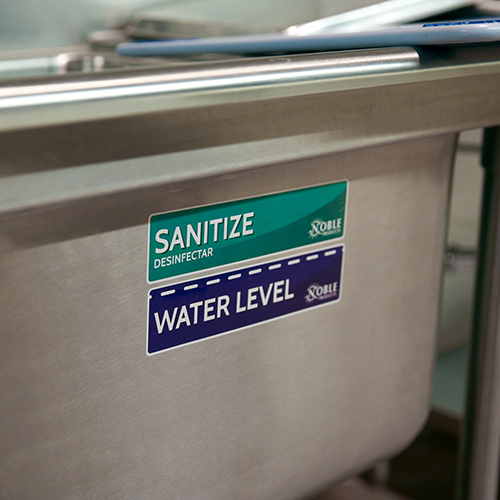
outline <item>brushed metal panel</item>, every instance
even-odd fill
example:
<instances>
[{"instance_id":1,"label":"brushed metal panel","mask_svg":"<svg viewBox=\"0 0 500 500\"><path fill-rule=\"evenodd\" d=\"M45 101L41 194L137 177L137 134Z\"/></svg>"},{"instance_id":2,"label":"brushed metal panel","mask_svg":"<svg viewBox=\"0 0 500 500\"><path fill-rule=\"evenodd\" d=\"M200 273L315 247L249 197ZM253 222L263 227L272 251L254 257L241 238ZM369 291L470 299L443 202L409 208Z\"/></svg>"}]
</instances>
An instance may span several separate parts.
<instances>
[{"instance_id":1,"label":"brushed metal panel","mask_svg":"<svg viewBox=\"0 0 500 500\"><path fill-rule=\"evenodd\" d=\"M268 58L242 59L220 63L200 63L132 71L121 71L89 77L69 76L9 81L0 86L1 132L53 125L63 125L160 113L166 118L194 109L206 116L214 114L212 125L217 125L219 115L239 111L238 105L256 106L259 113L272 113L281 127L286 127L283 106L288 107L291 99L299 106L308 106L311 97L322 102L322 107L300 110L313 115L330 102L340 111L325 117L324 126L335 127L335 117L349 121L358 139L367 138L374 144L447 133L498 124L500 107L495 97L500 78L499 48L494 44L419 52L409 48L359 50ZM233 137L248 128L255 135L255 121L241 119L234 129L226 130L227 137ZM292 120L291 127L296 128L297 122ZM319 124L313 122L316 134ZM343 140L336 149L345 145Z\"/></svg>"},{"instance_id":2,"label":"brushed metal panel","mask_svg":"<svg viewBox=\"0 0 500 500\"><path fill-rule=\"evenodd\" d=\"M0 315L2 319L0 361L0 496L4 499L244 499L296 499L397 452L417 433L428 412L450 169L456 137L448 135L235 172L206 176L116 193L109 193L5 213L0 218ZM147 216L151 213L235 199L344 179L350 180L343 296L339 303L150 357L145 356L146 328L146 280Z\"/></svg>"}]
</instances>

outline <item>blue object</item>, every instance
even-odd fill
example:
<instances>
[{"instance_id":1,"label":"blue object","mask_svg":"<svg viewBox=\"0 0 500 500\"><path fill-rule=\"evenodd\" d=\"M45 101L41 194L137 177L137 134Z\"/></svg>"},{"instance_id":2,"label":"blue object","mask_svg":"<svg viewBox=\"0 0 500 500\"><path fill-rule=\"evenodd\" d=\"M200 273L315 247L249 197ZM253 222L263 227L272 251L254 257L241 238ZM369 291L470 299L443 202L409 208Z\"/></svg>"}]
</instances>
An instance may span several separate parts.
<instances>
[{"instance_id":1,"label":"blue object","mask_svg":"<svg viewBox=\"0 0 500 500\"><path fill-rule=\"evenodd\" d=\"M332 248L324 249L212 276L150 290L148 304L148 330L147 353L149 355L247 327L304 310L339 301L341 296L341 279L343 263L344 245L338 245Z\"/></svg>"},{"instance_id":2,"label":"blue object","mask_svg":"<svg viewBox=\"0 0 500 500\"><path fill-rule=\"evenodd\" d=\"M252 54L287 53L296 53L350 49L416 45L439 45L485 43L500 41L500 19L447 22L405 26L374 31L347 33L337 33L301 36L293 36L278 33L274 34L252 35L158 41L118 44L117 51L121 56L161 56L203 53Z\"/></svg>"}]
</instances>

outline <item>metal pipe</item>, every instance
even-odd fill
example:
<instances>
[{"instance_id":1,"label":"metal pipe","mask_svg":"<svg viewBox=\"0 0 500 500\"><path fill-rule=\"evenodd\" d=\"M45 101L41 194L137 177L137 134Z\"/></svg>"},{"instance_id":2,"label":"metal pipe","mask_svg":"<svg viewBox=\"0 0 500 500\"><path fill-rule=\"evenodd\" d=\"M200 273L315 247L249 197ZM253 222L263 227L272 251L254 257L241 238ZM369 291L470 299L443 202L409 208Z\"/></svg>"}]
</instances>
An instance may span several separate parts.
<instances>
[{"instance_id":1,"label":"metal pipe","mask_svg":"<svg viewBox=\"0 0 500 500\"><path fill-rule=\"evenodd\" d=\"M500 127L485 129L482 162L485 170L478 263L472 336L469 359L469 373L464 427L461 446L461 469L458 493L459 500L497 500L500 447L500 339L499 335L500 323Z\"/></svg>"}]
</instances>

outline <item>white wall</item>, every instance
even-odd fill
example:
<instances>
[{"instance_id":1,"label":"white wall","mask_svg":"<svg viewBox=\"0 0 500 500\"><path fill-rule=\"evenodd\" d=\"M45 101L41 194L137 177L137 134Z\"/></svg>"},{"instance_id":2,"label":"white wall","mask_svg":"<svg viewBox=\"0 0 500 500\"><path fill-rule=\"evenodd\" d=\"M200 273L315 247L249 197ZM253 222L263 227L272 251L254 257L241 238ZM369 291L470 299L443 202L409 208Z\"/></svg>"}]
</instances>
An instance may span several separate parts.
<instances>
[{"instance_id":1,"label":"white wall","mask_svg":"<svg viewBox=\"0 0 500 500\"><path fill-rule=\"evenodd\" d=\"M79 44L85 41L85 35L90 31L102 29L109 29L117 26L124 22L135 10L145 5L150 5L155 2L151 0L0 0L0 50L69 45Z\"/></svg>"}]
</instances>

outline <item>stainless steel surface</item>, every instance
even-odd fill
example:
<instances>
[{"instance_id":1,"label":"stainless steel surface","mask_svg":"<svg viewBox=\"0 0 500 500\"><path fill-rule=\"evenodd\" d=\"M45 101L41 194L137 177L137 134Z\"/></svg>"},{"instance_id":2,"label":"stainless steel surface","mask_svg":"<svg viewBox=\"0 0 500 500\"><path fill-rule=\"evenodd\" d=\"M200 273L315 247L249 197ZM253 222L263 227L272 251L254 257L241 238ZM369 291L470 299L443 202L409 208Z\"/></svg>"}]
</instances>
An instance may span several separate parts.
<instances>
[{"instance_id":1,"label":"stainless steel surface","mask_svg":"<svg viewBox=\"0 0 500 500\"><path fill-rule=\"evenodd\" d=\"M123 73L93 78L56 79L15 85L11 84L0 87L0 107L4 119L0 124L2 130L24 127L35 126L39 123L52 124L149 112L203 105L203 96L208 97L212 104L231 102L248 100L245 96L245 90L271 90L271 94L265 92L262 97L285 97L287 88L294 89L302 83L323 82L366 74L380 74L416 68L419 64L419 56L412 48L396 48L306 56L260 59L214 64L187 65L170 70L160 69L147 72Z\"/></svg>"},{"instance_id":2,"label":"stainless steel surface","mask_svg":"<svg viewBox=\"0 0 500 500\"><path fill-rule=\"evenodd\" d=\"M415 21L473 4L473 0L442 0L438 2L431 0L388 0L381 2L370 0L361 0L346 2L331 0L312 0L305 2L298 0L275 0L271 2L263 0L255 0L251 2L234 2L234 0L193 0L154 5L136 13L127 27L127 34L148 39L221 36L255 33L265 33L283 31L290 34L301 35L333 31L340 32L358 31Z\"/></svg>"},{"instance_id":3,"label":"stainless steel surface","mask_svg":"<svg viewBox=\"0 0 500 500\"><path fill-rule=\"evenodd\" d=\"M196 162L186 154L183 165L193 172L189 179L158 177L155 184L105 192L90 191L78 199L62 200L57 196L41 205L3 212L0 220L2 348L0 352L0 448L0 482L4 499L82 498L187 499L280 499L301 497L398 452L418 431L427 417L450 167L456 137L447 135L292 162L267 164L256 149L252 165L236 172L237 153L221 158L216 168L208 168L201 155ZM151 213L231 200L343 179L350 179L343 299L338 304L148 358L144 353L147 286L145 276L147 217ZM35 196L53 181L54 169L58 172L60 194L71 177L76 183L87 170L98 169L103 180L121 170L147 171L151 161L168 171L176 166L168 152L147 159L140 142L129 139L132 157L96 165L41 162L39 172L24 175L13 172L5 178L24 177L25 190ZM25 163L38 162L43 149L16 150ZM85 139L75 133L61 149L78 148ZM30 138L28 131L8 134L11 141ZM304 134L315 128L315 121L302 122ZM135 120L128 120L122 128L134 128ZM272 118L263 112L262 123Z\"/></svg>"},{"instance_id":4,"label":"stainless steel surface","mask_svg":"<svg viewBox=\"0 0 500 500\"><path fill-rule=\"evenodd\" d=\"M99 50L114 50L117 45L124 42L130 41L130 39L123 30L107 30L103 31L99 31L91 32L87 37L87 39L91 47L91 48Z\"/></svg>"},{"instance_id":5,"label":"stainless steel surface","mask_svg":"<svg viewBox=\"0 0 500 500\"><path fill-rule=\"evenodd\" d=\"M317 496L310 499L313 500L409 500L409 499L381 485L372 485L359 478L354 478L348 480Z\"/></svg>"},{"instance_id":6,"label":"stainless steel surface","mask_svg":"<svg viewBox=\"0 0 500 500\"><path fill-rule=\"evenodd\" d=\"M306 35L333 32L345 32L360 31L412 22L445 13L449 11L474 4L473 0L441 0L437 2L433 0L388 0L356 9L288 28L285 32L292 35Z\"/></svg>"},{"instance_id":7,"label":"stainless steel surface","mask_svg":"<svg viewBox=\"0 0 500 500\"><path fill-rule=\"evenodd\" d=\"M94 120L205 107L216 111L228 103L234 104L234 110L248 102L255 106L283 106L286 99L293 98L294 105L305 106L307 102L323 100L322 109L330 109L321 130L330 136L333 129L341 141L329 142L328 150L337 146L349 148L367 144L367 140L374 144L487 126L496 124L500 113L500 102L492 97L500 84L500 65L497 46L482 48L465 48L440 52L430 63L422 64L417 72L418 59L415 50L409 48L366 51L352 51L315 55L266 58L220 63L186 65L182 68L163 69L129 73L123 72L91 78L58 79L35 82L13 82L0 88L1 130ZM384 120L387 102L392 102L390 123ZM244 121L236 125L239 130L247 125ZM450 85L453 89L453 100L449 97ZM318 148L317 154L328 152L323 148ZM358 130L365 130L361 140ZM318 142L322 142L321 134L317 132ZM290 126L289 118L282 126ZM282 113L277 113L276 120L280 120ZM368 105L373 112L365 113ZM418 113L424 107L427 113ZM344 126L337 125L344 119Z\"/></svg>"},{"instance_id":8,"label":"stainless steel surface","mask_svg":"<svg viewBox=\"0 0 500 500\"><path fill-rule=\"evenodd\" d=\"M482 215L473 328L470 353L465 424L462 442L462 471L459 491L461 500L497 500L498 482L500 448L500 243L500 127L486 130L483 149L483 164L485 168Z\"/></svg>"},{"instance_id":9,"label":"stainless steel surface","mask_svg":"<svg viewBox=\"0 0 500 500\"><path fill-rule=\"evenodd\" d=\"M466 252L455 249L448 249L448 250L444 257L444 262L445 270L452 273L459 273L464 271L468 271L475 270L476 266L476 252Z\"/></svg>"},{"instance_id":10,"label":"stainless steel surface","mask_svg":"<svg viewBox=\"0 0 500 500\"><path fill-rule=\"evenodd\" d=\"M500 122L500 105L495 93L500 81L500 67L491 48L480 51L442 51L417 57L413 48L392 53L362 52L254 60L105 75L13 82L0 88L0 178L0 316L2 320L0 360L0 482L4 499L94 498L175 499L291 499L307 495L398 452L416 435L428 412L451 163L455 147L455 131ZM149 214L255 196L339 180L350 180L343 297L340 303L148 358L145 354L147 220ZM398 63L388 74L373 74L373 57Z\"/></svg>"},{"instance_id":11,"label":"stainless steel surface","mask_svg":"<svg viewBox=\"0 0 500 500\"><path fill-rule=\"evenodd\" d=\"M283 30L298 23L308 22L316 19L343 13L373 4L373 0L354 0L348 3L334 0L313 0L306 2L299 0L255 0L251 2L228 0L186 0L182 2L168 2L156 4L139 10L132 18L127 28L128 32L134 36L149 38L211 36L219 36L250 33L263 33Z\"/></svg>"},{"instance_id":12,"label":"stainless steel surface","mask_svg":"<svg viewBox=\"0 0 500 500\"><path fill-rule=\"evenodd\" d=\"M296 24L365 7L375 2L371 0L353 0L346 2L335 0L311 0L307 2L299 0L255 0L251 2L240 0L176 0L157 2L152 0L52 0L41 2L37 0L24 0L20 2L3 2L0 20L0 50L13 50L22 48L57 47L80 44L84 43L89 32L100 30L110 30L122 28L130 19L134 12L138 14L133 24L134 33L149 36L163 36L168 23L161 20L166 16L185 29L190 29L191 36L199 36L208 23L212 25L212 30L224 28L234 34L234 29L243 26L247 30L264 29L283 29ZM446 0L442 2L434 2L436 9L442 4L449 5L453 0ZM151 21L149 25L138 26L137 20ZM429 4L429 0L422 0L422 4ZM457 4L464 0L455 0Z\"/></svg>"},{"instance_id":13,"label":"stainless steel surface","mask_svg":"<svg viewBox=\"0 0 500 500\"><path fill-rule=\"evenodd\" d=\"M438 342L438 350L442 352L465 344L470 337L472 325L472 315L476 266L476 255L479 232L481 194L484 170L480 164L480 154L482 138L482 130L477 129L461 133L455 157L447 241L447 248L450 255L444 255L445 272L443 279L443 285Z\"/></svg>"},{"instance_id":14,"label":"stainless steel surface","mask_svg":"<svg viewBox=\"0 0 500 500\"><path fill-rule=\"evenodd\" d=\"M494 0L476 0L476 7L483 15L488 16L498 16L500 13L500 6L498 1Z\"/></svg>"}]
</instances>

